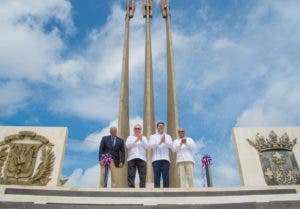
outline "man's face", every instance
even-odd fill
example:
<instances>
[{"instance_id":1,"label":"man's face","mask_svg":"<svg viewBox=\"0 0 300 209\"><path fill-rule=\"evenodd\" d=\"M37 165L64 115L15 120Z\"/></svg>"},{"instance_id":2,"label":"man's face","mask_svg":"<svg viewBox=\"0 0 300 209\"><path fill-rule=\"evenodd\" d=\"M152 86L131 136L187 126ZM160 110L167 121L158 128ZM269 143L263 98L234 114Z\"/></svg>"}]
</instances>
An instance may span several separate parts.
<instances>
[{"instance_id":1,"label":"man's face","mask_svg":"<svg viewBox=\"0 0 300 209\"><path fill-rule=\"evenodd\" d=\"M110 132L111 136L115 137L117 134L117 128L116 127L112 127L110 130Z\"/></svg>"},{"instance_id":2,"label":"man's face","mask_svg":"<svg viewBox=\"0 0 300 209\"><path fill-rule=\"evenodd\" d=\"M142 129L140 125L136 125L135 127L134 125L134 133L136 136L140 134L141 133L141 129Z\"/></svg>"},{"instance_id":3,"label":"man's face","mask_svg":"<svg viewBox=\"0 0 300 209\"><path fill-rule=\"evenodd\" d=\"M164 125L162 124L158 124L157 129L158 133L162 134L164 131Z\"/></svg>"},{"instance_id":4,"label":"man's face","mask_svg":"<svg viewBox=\"0 0 300 209\"><path fill-rule=\"evenodd\" d=\"M179 138L184 138L185 134L185 133L184 129L179 129L178 132Z\"/></svg>"}]
</instances>

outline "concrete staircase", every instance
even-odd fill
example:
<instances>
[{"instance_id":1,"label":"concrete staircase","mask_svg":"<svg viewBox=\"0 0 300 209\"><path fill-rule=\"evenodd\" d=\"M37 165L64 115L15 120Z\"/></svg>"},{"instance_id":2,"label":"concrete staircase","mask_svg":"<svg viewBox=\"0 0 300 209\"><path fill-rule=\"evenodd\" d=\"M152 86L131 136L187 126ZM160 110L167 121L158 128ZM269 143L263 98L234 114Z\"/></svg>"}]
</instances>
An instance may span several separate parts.
<instances>
[{"instance_id":1,"label":"concrete staircase","mask_svg":"<svg viewBox=\"0 0 300 209\"><path fill-rule=\"evenodd\" d=\"M130 188L111 189L55 188L33 187L1 186L0 203L0 209L33 209L37 208L42 209L94 209L109 209L113 208L128 209L182 209L233 209L237 208L250 209L300 209L300 186L278 187L258 187L252 188L242 187L220 188L188 189L175 188L163 189L128 189Z\"/></svg>"}]
</instances>

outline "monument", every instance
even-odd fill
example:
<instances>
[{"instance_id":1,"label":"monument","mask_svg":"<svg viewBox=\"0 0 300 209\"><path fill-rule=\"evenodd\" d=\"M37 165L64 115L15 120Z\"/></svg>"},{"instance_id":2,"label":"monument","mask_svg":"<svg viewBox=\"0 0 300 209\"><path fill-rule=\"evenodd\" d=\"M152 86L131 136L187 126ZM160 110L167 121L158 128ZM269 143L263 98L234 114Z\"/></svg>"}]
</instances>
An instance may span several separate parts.
<instances>
[{"instance_id":1,"label":"monument","mask_svg":"<svg viewBox=\"0 0 300 209\"><path fill-rule=\"evenodd\" d=\"M145 20L145 63L144 86L144 102L143 125L143 134L148 138L155 133L155 119L154 102L153 81L152 58L151 35L151 26L152 10L153 4L152 0L143 0L142 6L143 12L143 16ZM165 20L166 24L166 36L167 58L167 93L168 91L167 100L167 132L171 135L172 139L177 139L178 121L178 116L176 92L174 65L171 30L170 5L168 0L161 0L161 8L162 16ZM122 66L119 111L118 124L119 136L125 140L129 134L129 83L128 79L129 67L129 25L130 19L134 16L135 6L135 0L127 0L127 7L125 17L125 25L124 42ZM171 161L170 168L170 187L177 187L178 183L175 158L175 153L170 152L170 157ZM147 187L153 187L152 155L151 150L147 150L147 178L146 183ZM126 164L123 169L117 169L120 172L119 187L127 187L126 173L127 167Z\"/></svg>"},{"instance_id":2,"label":"monument","mask_svg":"<svg viewBox=\"0 0 300 209\"><path fill-rule=\"evenodd\" d=\"M149 139L151 135L155 133L155 123L154 106L153 83L152 60L151 36L151 29L152 7L152 0L143 0L143 16L145 19L145 26L146 24L145 33L145 64L144 87L144 103L143 126L143 134ZM153 182L152 159L152 154L151 150L147 150L147 170L146 187L153 187Z\"/></svg>"},{"instance_id":3,"label":"monument","mask_svg":"<svg viewBox=\"0 0 300 209\"><path fill-rule=\"evenodd\" d=\"M186 207L191 208L222 208L226 209L239 208L262 208L271 209L300 208L300 173L299 169L300 155L300 127L237 127L232 130L233 141L236 150L242 186L222 188L165 188L161 189L143 188L128 189L124 188L68 188L62 187L60 176L67 134L67 128L61 127L24 127L0 126L0 208L18 208L22 209L31 208L80 208L84 209L105 208L178 208ZM151 38L151 21L153 4L151 0L144 0L142 6L146 25L145 42L145 76L144 99L144 134L148 137L155 132ZM165 20L166 26L167 70L167 130L173 139L177 138L178 118L171 30L170 5L168 0L160 0L162 16ZM126 139L129 134L129 83L128 79L129 69L129 30L130 20L134 17L135 5L135 0L127 0L122 68L121 78L119 116L118 124L119 136ZM177 182L174 156L171 156L170 182L172 187L177 187ZM125 163L125 168L119 170L118 187L127 187L127 169ZM148 167L147 186L153 185L150 151L147 155L148 161Z\"/></svg>"},{"instance_id":4,"label":"monument","mask_svg":"<svg viewBox=\"0 0 300 209\"><path fill-rule=\"evenodd\" d=\"M161 8L162 16L165 20L166 26L166 37L167 59L167 131L171 136L173 140L177 139L177 131L179 127L178 118L177 98L176 93L175 75L174 68L174 59L172 42L171 27L171 18L170 5L169 0L161 0ZM177 173L176 166L176 154L172 152L170 157L171 161L170 168L170 187L179 187L179 181L176 174Z\"/></svg>"},{"instance_id":5,"label":"monument","mask_svg":"<svg viewBox=\"0 0 300 209\"><path fill-rule=\"evenodd\" d=\"M129 135L130 131L129 122L129 43L130 19L133 18L135 10L135 4L134 0L127 0L127 4L125 16L125 22L124 43L123 50L122 69L121 73L120 94L119 106L118 127L118 136L125 140ZM116 169L117 172L119 172L117 183L117 187L127 187L127 163L125 160L125 164L122 169Z\"/></svg>"}]
</instances>

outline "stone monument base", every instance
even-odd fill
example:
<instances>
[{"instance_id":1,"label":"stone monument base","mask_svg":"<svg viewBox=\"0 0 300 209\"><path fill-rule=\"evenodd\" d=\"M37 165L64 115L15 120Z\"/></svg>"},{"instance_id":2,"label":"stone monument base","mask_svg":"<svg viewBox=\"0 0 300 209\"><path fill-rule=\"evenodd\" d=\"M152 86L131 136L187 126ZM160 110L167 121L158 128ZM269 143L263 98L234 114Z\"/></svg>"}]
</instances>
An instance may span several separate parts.
<instances>
[{"instance_id":1,"label":"stone monument base","mask_svg":"<svg viewBox=\"0 0 300 209\"><path fill-rule=\"evenodd\" d=\"M173 209L186 207L190 209L197 208L205 209L212 208L232 209L236 208L283 209L300 209L300 186L282 186L260 187L239 187L217 188L187 189L178 188L158 189L130 189L126 188L120 189L96 189L74 188L66 188L52 187L54 188L37 187L1 186L0 203L0 208L4 208L33 209L37 208L41 209L45 208L50 209L58 208L67 209L92 209L96 208L101 209L120 208L124 209L153 208L167 208Z\"/></svg>"}]
</instances>

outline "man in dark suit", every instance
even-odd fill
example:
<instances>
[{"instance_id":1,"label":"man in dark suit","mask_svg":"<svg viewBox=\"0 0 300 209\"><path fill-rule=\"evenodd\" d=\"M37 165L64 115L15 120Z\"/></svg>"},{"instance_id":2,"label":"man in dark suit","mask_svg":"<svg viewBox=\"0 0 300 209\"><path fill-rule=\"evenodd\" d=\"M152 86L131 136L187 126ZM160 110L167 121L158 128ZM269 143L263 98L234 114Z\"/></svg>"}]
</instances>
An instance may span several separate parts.
<instances>
[{"instance_id":1,"label":"man in dark suit","mask_svg":"<svg viewBox=\"0 0 300 209\"><path fill-rule=\"evenodd\" d=\"M117 135L117 128L113 126L113 127L110 128L110 135L108 136L104 136L101 141L99 149L99 162L101 167L100 186L100 187L104 187L105 170L104 165L104 161L100 158L102 158L102 154L106 154L107 153L111 154L113 160L114 161L110 163L111 173L111 184L112 188L117 186L117 181L116 183L117 177L117 172L115 172L115 169L124 167L123 166L125 161L125 148L123 139L119 138Z\"/></svg>"}]
</instances>

